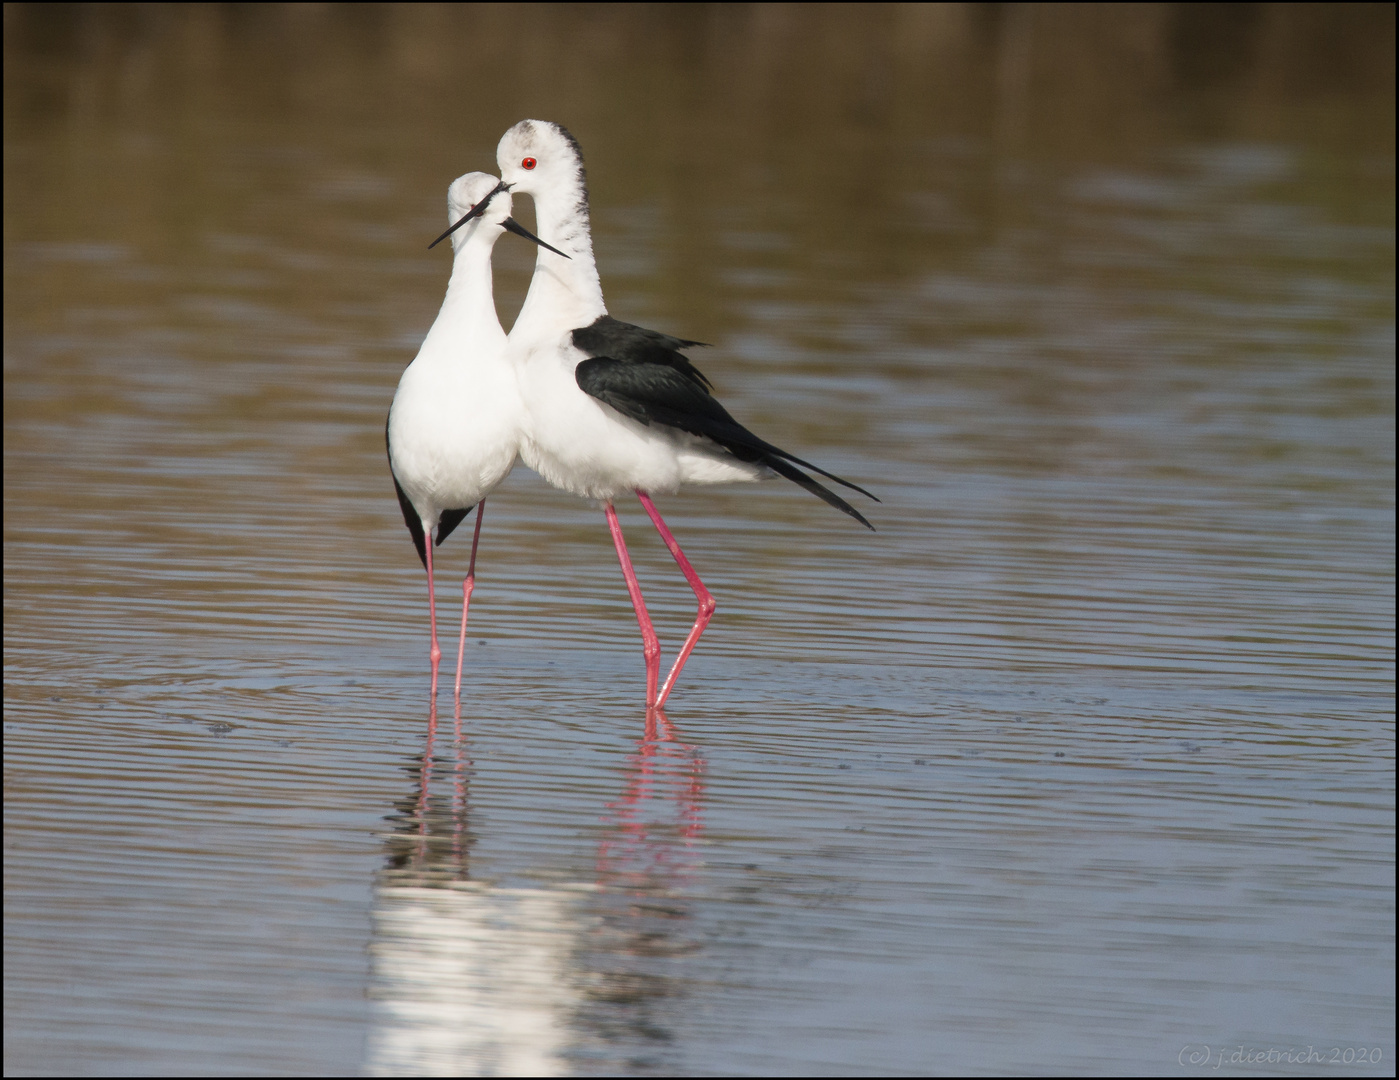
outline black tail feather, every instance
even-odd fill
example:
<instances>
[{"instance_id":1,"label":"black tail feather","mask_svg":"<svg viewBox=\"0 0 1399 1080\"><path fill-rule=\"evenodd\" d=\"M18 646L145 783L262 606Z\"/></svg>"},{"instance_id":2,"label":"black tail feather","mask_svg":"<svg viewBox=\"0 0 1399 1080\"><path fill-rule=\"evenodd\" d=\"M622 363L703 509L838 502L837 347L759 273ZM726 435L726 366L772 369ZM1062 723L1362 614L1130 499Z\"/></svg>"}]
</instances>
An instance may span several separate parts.
<instances>
[{"instance_id":1,"label":"black tail feather","mask_svg":"<svg viewBox=\"0 0 1399 1080\"><path fill-rule=\"evenodd\" d=\"M852 517L871 531L876 531L867 519L844 500L819 482L803 473L781 458L770 455L760 462L780 475L792 481L833 507Z\"/></svg>"},{"instance_id":2,"label":"black tail feather","mask_svg":"<svg viewBox=\"0 0 1399 1080\"><path fill-rule=\"evenodd\" d=\"M450 534L471 512L474 506L463 509L451 509L442 511L436 533L435 546L439 546Z\"/></svg>"},{"instance_id":3,"label":"black tail feather","mask_svg":"<svg viewBox=\"0 0 1399 1080\"><path fill-rule=\"evenodd\" d=\"M846 480L798 457L770 444L765 444L769 454L786 459L794 464L810 470L834 482L864 495L877 503L882 501L862 487Z\"/></svg>"}]
</instances>

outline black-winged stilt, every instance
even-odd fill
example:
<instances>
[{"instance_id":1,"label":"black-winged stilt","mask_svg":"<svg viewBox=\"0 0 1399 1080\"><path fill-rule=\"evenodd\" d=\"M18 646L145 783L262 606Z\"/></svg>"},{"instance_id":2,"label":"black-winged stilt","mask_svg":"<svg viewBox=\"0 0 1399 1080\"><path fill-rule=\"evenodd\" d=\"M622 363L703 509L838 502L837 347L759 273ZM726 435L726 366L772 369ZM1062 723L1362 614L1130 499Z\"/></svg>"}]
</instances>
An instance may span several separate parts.
<instances>
[{"instance_id":1,"label":"black-winged stilt","mask_svg":"<svg viewBox=\"0 0 1399 1080\"><path fill-rule=\"evenodd\" d=\"M456 178L447 191L450 228L434 244L451 235L454 251L453 269L443 304L418 353L400 378L386 424L387 451L400 507L418 553L427 571L431 628L432 697L435 702L440 651L437 639L432 551L478 506L469 570L464 582L456 687L459 699L465 636L484 498L506 477L516 460L525 414L493 301L491 257L494 244L506 228L540 244L544 243L513 221L509 191L492 175L476 172Z\"/></svg>"},{"instance_id":2,"label":"black-winged stilt","mask_svg":"<svg viewBox=\"0 0 1399 1080\"><path fill-rule=\"evenodd\" d=\"M874 499L868 492L761 439L738 423L710 393L710 383L681 352L698 344L617 321L607 314L591 244L586 180L580 147L568 130L551 122L525 120L513 126L500 141L497 158L503 180L512 192L534 197L538 230L559 248L540 251L529 292L508 340L508 354L516 372L527 418L520 444L521 459L554 486L602 503L642 634L647 671L647 708L662 707L715 608L715 602L653 504L652 493L672 493L685 484L710 484L784 476L871 529L859 511L800 468L808 470ZM697 596L697 618L664 684L658 689L660 648L627 551L613 501L625 491L634 491Z\"/></svg>"}]
</instances>

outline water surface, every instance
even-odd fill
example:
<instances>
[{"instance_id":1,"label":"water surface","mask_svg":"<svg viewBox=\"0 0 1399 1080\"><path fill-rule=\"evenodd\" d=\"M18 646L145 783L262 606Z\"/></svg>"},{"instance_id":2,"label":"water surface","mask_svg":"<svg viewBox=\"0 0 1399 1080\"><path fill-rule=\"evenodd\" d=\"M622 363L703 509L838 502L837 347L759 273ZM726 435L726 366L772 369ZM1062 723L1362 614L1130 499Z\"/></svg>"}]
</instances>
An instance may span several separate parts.
<instances>
[{"instance_id":1,"label":"water surface","mask_svg":"<svg viewBox=\"0 0 1399 1080\"><path fill-rule=\"evenodd\" d=\"M660 10L215 9L6 13L5 395L6 1071L15 1073L926 1074L950 1073L1393 1072L1394 196L1392 8L1328 15L1263 6L1252 16L1207 9L748 9ZM424 582L393 498L381 437L393 386L436 314L449 264L433 250L452 177L492 166L499 132L527 114L567 122L587 153L599 264L613 314L714 345L697 358L730 410L769 439L877 492L873 536L789 484L686 492L660 505L720 606L664 718L645 724L640 641L601 513L519 470L487 505L460 719L447 696L429 717ZM693 596L635 503L619 507L669 660L693 617ZM508 238L497 247L498 303L507 326L524 295L532 254ZM450 611L467 556L465 532L440 549L439 602Z\"/></svg>"}]
</instances>

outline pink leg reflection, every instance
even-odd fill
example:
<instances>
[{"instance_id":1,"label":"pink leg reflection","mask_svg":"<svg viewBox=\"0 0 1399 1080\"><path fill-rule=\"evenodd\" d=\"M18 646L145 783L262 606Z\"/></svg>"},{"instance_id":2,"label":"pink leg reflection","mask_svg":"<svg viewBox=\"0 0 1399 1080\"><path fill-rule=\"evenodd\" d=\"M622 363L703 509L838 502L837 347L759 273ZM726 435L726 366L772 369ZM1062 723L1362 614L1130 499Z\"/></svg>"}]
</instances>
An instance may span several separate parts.
<instances>
[{"instance_id":1,"label":"pink leg reflection","mask_svg":"<svg viewBox=\"0 0 1399 1080\"><path fill-rule=\"evenodd\" d=\"M436 700L434 696L430 704L429 724L421 762L420 785L416 809L419 833L417 858L420 863L425 864L427 859L429 791L437 723Z\"/></svg>"},{"instance_id":2,"label":"pink leg reflection","mask_svg":"<svg viewBox=\"0 0 1399 1080\"><path fill-rule=\"evenodd\" d=\"M686 743L660 710L652 710L647 717L645 732L629 761L627 784L619 798L608 804L608 829L599 846L597 864L599 885L631 894L675 895L694 870L693 846L703 833L702 812L706 763L697 746Z\"/></svg>"}]
</instances>

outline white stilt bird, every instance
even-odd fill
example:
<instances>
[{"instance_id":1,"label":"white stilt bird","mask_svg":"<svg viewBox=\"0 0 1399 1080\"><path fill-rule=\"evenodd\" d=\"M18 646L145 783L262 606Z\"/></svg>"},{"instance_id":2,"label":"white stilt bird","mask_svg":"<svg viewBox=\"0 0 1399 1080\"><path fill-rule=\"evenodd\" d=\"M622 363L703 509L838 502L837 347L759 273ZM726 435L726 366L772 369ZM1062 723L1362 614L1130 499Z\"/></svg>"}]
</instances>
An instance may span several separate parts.
<instances>
[{"instance_id":1,"label":"white stilt bird","mask_svg":"<svg viewBox=\"0 0 1399 1080\"><path fill-rule=\"evenodd\" d=\"M766 442L739 424L710 393L710 383L680 351L699 344L617 321L607 315L591 243L586 179L580 147L568 130L551 122L524 120L510 128L497 147L502 179L513 193L534 197L538 230L558 248L540 251L528 295L509 337L509 355L528 417L520 447L521 459L552 485L602 503L642 634L647 671L647 708L663 706L716 605L658 512L650 495L673 492L683 485L759 480L776 474L788 478L871 529L860 513L801 468L873 498L867 491ZM658 690L660 649L623 538L613 501L626 491L634 491L696 594L697 618L665 682Z\"/></svg>"},{"instance_id":2,"label":"white stilt bird","mask_svg":"<svg viewBox=\"0 0 1399 1080\"><path fill-rule=\"evenodd\" d=\"M512 220L509 191L492 175L477 172L458 177L448 189L449 229L438 240L451 236L454 249L453 270L442 307L418 353L400 379L385 427L388 456L403 517L427 572L431 629L432 696L435 701L440 655L436 628L432 552L506 476L516 461L525 412L517 389L515 372L505 355L506 336L499 322L493 300L491 257L495 242L506 228L538 243L543 243ZM481 521L478 509L469 570L464 583L456 688L459 697L465 635Z\"/></svg>"}]
</instances>

